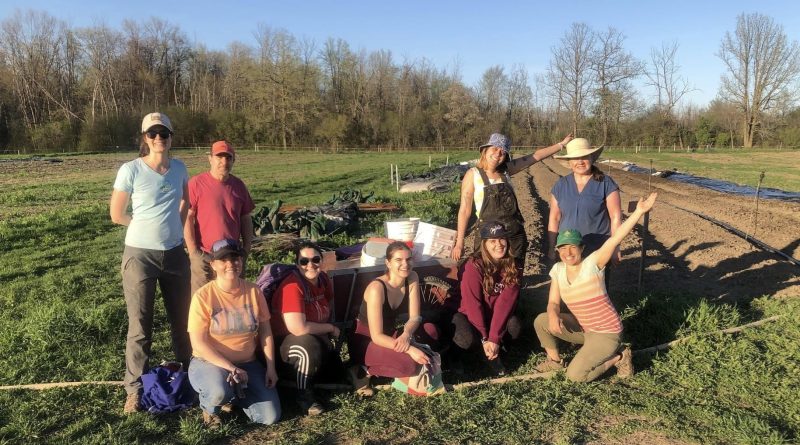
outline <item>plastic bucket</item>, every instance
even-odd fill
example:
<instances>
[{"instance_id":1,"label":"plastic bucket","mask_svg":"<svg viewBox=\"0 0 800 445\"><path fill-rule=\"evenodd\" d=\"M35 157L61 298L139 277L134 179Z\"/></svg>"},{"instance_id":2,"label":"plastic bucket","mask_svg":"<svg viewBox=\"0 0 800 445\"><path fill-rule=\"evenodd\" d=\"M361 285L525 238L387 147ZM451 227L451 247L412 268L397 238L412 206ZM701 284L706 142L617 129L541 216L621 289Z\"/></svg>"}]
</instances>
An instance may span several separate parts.
<instances>
[{"instance_id":1,"label":"plastic bucket","mask_svg":"<svg viewBox=\"0 0 800 445\"><path fill-rule=\"evenodd\" d=\"M384 241L370 240L365 243L362 252L360 259L360 266L365 267L378 265L383 263L385 259L385 253L390 241Z\"/></svg>"},{"instance_id":2,"label":"plastic bucket","mask_svg":"<svg viewBox=\"0 0 800 445\"><path fill-rule=\"evenodd\" d=\"M414 240L419 222L419 218L404 218L400 219L390 220L385 222L385 229L387 238L407 242Z\"/></svg>"}]
</instances>

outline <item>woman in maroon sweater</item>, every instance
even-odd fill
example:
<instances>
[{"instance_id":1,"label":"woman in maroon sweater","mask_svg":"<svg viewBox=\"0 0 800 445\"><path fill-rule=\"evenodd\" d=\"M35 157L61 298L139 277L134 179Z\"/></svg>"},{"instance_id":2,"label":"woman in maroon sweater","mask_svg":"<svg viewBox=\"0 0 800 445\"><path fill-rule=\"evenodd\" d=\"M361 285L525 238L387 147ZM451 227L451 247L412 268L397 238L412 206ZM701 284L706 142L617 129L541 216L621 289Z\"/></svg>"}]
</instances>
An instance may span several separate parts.
<instances>
[{"instance_id":1,"label":"woman in maroon sweater","mask_svg":"<svg viewBox=\"0 0 800 445\"><path fill-rule=\"evenodd\" d=\"M505 374L505 369L499 357L500 347L504 337L517 338L520 332L520 322L513 314L519 295L519 272L515 265L514 259L509 252L506 227L502 223L495 221L487 221L480 227L481 248L465 262L460 272L461 301L458 313L452 318L455 331L453 341L457 349L467 350L473 347L480 340L483 352L494 374L499 376Z\"/></svg>"}]
</instances>

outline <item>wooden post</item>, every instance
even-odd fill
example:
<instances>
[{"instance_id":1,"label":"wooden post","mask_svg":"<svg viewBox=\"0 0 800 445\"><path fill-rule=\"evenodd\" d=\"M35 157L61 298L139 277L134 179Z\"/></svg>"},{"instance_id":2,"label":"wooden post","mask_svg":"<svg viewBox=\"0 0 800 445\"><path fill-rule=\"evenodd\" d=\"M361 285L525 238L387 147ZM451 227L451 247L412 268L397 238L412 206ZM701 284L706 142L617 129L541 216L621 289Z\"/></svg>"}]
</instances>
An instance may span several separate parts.
<instances>
[{"instance_id":1,"label":"wooden post","mask_svg":"<svg viewBox=\"0 0 800 445\"><path fill-rule=\"evenodd\" d=\"M396 190L398 193L400 188L399 184L400 180L399 173L399 165L397 164L395 164L395 175L396 173L395 180Z\"/></svg>"},{"instance_id":2,"label":"wooden post","mask_svg":"<svg viewBox=\"0 0 800 445\"><path fill-rule=\"evenodd\" d=\"M390 162L390 184L393 185L394 183L394 164L391 164Z\"/></svg>"},{"instance_id":3,"label":"wooden post","mask_svg":"<svg viewBox=\"0 0 800 445\"><path fill-rule=\"evenodd\" d=\"M760 188L762 184L763 180L765 176L765 171L762 171L760 174L759 180L756 191L755 198L755 211L753 217L753 227L752 234L753 238L755 238L757 226L758 206L759 202L759 198ZM749 238L749 235L746 234L745 238L746 242Z\"/></svg>"},{"instance_id":4,"label":"wooden post","mask_svg":"<svg viewBox=\"0 0 800 445\"><path fill-rule=\"evenodd\" d=\"M643 228L641 236L641 249L637 285L639 295L643 294L643 275L645 266L645 262L647 254L646 245L646 238L649 234L649 212L644 215L643 224ZM650 161L650 168L648 180L648 188L647 195L649 196L651 189L651 180L653 171L652 162L652 158ZM631 201L628 208L629 212L635 211L637 201Z\"/></svg>"},{"instance_id":5,"label":"wooden post","mask_svg":"<svg viewBox=\"0 0 800 445\"><path fill-rule=\"evenodd\" d=\"M432 165L432 157L433 156L429 155L429 169Z\"/></svg>"},{"instance_id":6,"label":"wooden post","mask_svg":"<svg viewBox=\"0 0 800 445\"><path fill-rule=\"evenodd\" d=\"M449 166L449 153L446 158L446 166Z\"/></svg>"}]
</instances>

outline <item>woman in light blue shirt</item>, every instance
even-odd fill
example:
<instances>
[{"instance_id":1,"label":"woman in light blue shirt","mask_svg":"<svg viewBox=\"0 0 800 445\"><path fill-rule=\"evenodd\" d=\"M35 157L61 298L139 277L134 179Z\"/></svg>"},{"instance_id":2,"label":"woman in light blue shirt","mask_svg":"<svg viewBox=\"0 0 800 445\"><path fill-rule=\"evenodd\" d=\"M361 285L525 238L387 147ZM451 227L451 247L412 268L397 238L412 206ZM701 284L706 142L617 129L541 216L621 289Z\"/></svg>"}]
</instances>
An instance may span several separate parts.
<instances>
[{"instance_id":1,"label":"woman in light blue shirt","mask_svg":"<svg viewBox=\"0 0 800 445\"><path fill-rule=\"evenodd\" d=\"M169 157L173 133L172 125L168 117L161 113L151 113L144 117L141 128L142 136L139 157L122 165L117 174L110 202L110 215L113 222L127 227L121 270L129 323L126 344L126 369L124 383L127 395L123 412L131 413L139 410L142 385L139 377L148 370L151 349L155 294L157 283L161 290L171 330L172 348L177 360L187 366L191 355L191 347L187 331L187 324L190 301L190 272L189 261L183 246L183 226L188 210L188 172L182 161Z\"/></svg>"}]
</instances>

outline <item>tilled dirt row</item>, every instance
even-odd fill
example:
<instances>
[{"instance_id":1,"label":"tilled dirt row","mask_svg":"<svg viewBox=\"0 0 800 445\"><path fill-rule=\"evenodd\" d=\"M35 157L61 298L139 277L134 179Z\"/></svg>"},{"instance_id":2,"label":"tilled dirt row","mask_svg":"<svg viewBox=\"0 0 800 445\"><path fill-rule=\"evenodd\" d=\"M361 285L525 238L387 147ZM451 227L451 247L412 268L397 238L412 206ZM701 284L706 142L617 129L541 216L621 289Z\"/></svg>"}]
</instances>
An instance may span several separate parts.
<instances>
[{"instance_id":1,"label":"tilled dirt row","mask_svg":"<svg viewBox=\"0 0 800 445\"><path fill-rule=\"evenodd\" d=\"M679 207L707 215L747 233L752 233L755 204L752 198L736 197L698 187L612 168L609 173L619 185L622 195L623 213L627 214L627 203L646 195L650 190L659 192L659 199L650 217L643 285L645 292L683 292L712 299L748 300L762 295L800 296L800 268L775 254L762 251L740 237ZM533 275L532 282L546 281L546 267L541 266L543 247L541 242L545 228L551 189L560 176L570 173L567 167L557 160L548 160L530 167L528 174L519 174L515 179L515 189L521 191L528 185L532 191L529 198L518 192L532 242L526 273ZM795 258L800 258L800 204L760 199L755 237ZM623 262L611 270L610 293L637 288L640 260L641 225L622 243Z\"/></svg>"}]
</instances>

